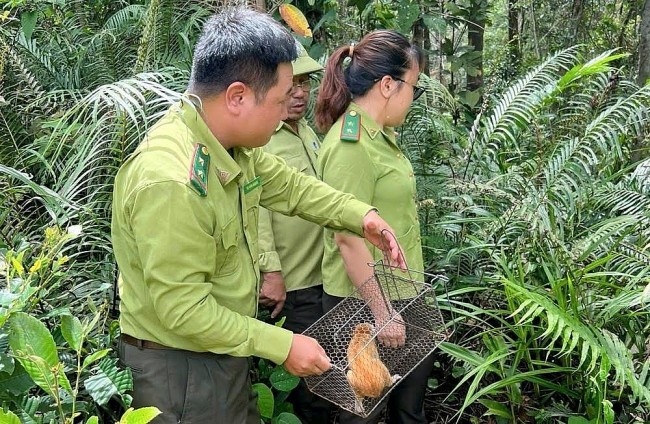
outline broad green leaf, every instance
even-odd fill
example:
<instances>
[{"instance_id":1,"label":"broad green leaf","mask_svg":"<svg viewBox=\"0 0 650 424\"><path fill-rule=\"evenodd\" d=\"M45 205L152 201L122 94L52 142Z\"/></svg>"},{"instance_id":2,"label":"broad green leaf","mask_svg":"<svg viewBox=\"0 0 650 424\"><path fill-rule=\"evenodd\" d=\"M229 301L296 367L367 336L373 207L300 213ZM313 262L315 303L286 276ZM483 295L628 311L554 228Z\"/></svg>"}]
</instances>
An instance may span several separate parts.
<instances>
[{"instance_id":1,"label":"broad green leaf","mask_svg":"<svg viewBox=\"0 0 650 424\"><path fill-rule=\"evenodd\" d=\"M118 359L105 357L101 360L96 368L92 368L96 373L84 382L84 386L95 402L101 405L106 404L113 395L124 395L125 392L132 389L132 376L130 370L120 370L116 364Z\"/></svg>"},{"instance_id":2,"label":"broad green leaf","mask_svg":"<svg viewBox=\"0 0 650 424\"><path fill-rule=\"evenodd\" d=\"M409 32L412 27L414 22L419 18L420 12L420 8L418 4L412 4L414 3L401 6L398 11L398 22L401 29L405 32Z\"/></svg>"},{"instance_id":3,"label":"broad green leaf","mask_svg":"<svg viewBox=\"0 0 650 424\"><path fill-rule=\"evenodd\" d=\"M37 11L30 11L28 12L23 12L21 15L21 25L24 35L27 40L30 40L34 29L36 25L37 15Z\"/></svg>"},{"instance_id":4,"label":"broad green leaf","mask_svg":"<svg viewBox=\"0 0 650 424\"><path fill-rule=\"evenodd\" d=\"M283 412L280 414L272 420L272 424L302 424L302 423L299 418L295 415L291 413L287 412Z\"/></svg>"},{"instance_id":5,"label":"broad green leaf","mask_svg":"<svg viewBox=\"0 0 650 424\"><path fill-rule=\"evenodd\" d=\"M53 337L43 323L37 319L25 313L20 312L12 315L9 321L10 325L9 343L14 354L35 383L52 395L56 384L70 393L72 389L63 371L63 367L59 361ZM55 371L59 381L55 382Z\"/></svg>"},{"instance_id":6,"label":"broad green leaf","mask_svg":"<svg viewBox=\"0 0 650 424\"><path fill-rule=\"evenodd\" d=\"M423 22L431 31L439 33L444 33L447 27L447 23L443 17L439 16L434 16L428 15L423 17Z\"/></svg>"},{"instance_id":7,"label":"broad green leaf","mask_svg":"<svg viewBox=\"0 0 650 424\"><path fill-rule=\"evenodd\" d=\"M80 353L83 342L83 329L80 321L78 318L71 315L63 315L61 318L61 330L62 334L69 346L73 349L78 353Z\"/></svg>"},{"instance_id":8,"label":"broad green leaf","mask_svg":"<svg viewBox=\"0 0 650 424\"><path fill-rule=\"evenodd\" d=\"M96 416L91 416L86 422L86 424L99 424L98 417Z\"/></svg>"},{"instance_id":9,"label":"broad green leaf","mask_svg":"<svg viewBox=\"0 0 650 424\"><path fill-rule=\"evenodd\" d=\"M462 12L460 8L453 2L451 1L447 1L445 4L445 6L451 15L460 15Z\"/></svg>"},{"instance_id":10,"label":"broad green leaf","mask_svg":"<svg viewBox=\"0 0 650 424\"><path fill-rule=\"evenodd\" d=\"M161 414L161 412L158 408L154 407L145 407L137 409L129 408L124 414L118 423L119 424L145 424L150 422L157 416Z\"/></svg>"},{"instance_id":11,"label":"broad green leaf","mask_svg":"<svg viewBox=\"0 0 650 424\"><path fill-rule=\"evenodd\" d=\"M261 416L269 419L273 417L274 405L274 399L273 394L271 390L266 384L262 383L257 383L252 385L253 391L257 392L258 396L257 402L259 411Z\"/></svg>"},{"instance_id":12,"label":"broad green leaf","mask_svg":"<svg viewBox=\"0 0 650 424\"><path fill-rule=\"evenodd\" d=\"M10 326L9 343L15 355L26 354L38 354L49 366L53 367L59 362L54 341L52 336L47 328L41 321L23 312L12 314L9 321Z\"/></svg>"},{"instance_id":13,"label":"broad green leaf","mask_svg":"<svg viewBox=\"0 0 650 424\"><path fill-rule=\"evenodd\" d=\"M84 369L96 361L102 358L107 354L109 353L111 349L105 349L94 352L85 358L82 365L82 369Z\"/></svg>"},{"instance_id":14,"label":"broad green leaf","mask_svg":"<svg viewBox=\"0 0 650 424\"><path fill-rule=\"evenodd\" d=\"M300 378L295 376L291 374L283 367L277 367L271 375L269 380L274 388L280 391L288 392L294 389L299 384Z\"/></svg>"},{"instance_id":15,"label":"broad green leaf","mask_svg":"<svg viewBox=\"0 0 650 424\"><path fill-rule=\"evenodd\" d=\"M0 423L7 424L22 424L19 419L13 412L9 411L5 413L0 407Z\"/></svg>"}]
</instances>

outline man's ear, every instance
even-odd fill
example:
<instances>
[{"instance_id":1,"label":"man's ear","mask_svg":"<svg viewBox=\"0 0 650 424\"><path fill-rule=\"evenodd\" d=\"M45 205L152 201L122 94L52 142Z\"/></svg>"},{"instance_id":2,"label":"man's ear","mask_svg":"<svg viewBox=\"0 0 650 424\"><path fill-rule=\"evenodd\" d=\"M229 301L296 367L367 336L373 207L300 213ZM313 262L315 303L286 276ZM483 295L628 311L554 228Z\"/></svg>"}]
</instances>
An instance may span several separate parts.
<instances>
[{"instance_id":1,"label":"man's ear","mask_svg":"<svg viewBox=\"0 0 650 424\"><path fill-rule=\"evenodd\" d=\"M238 115L242 112L242 108L245 104L247 99L252 93L252 92L248 86L241 82L237 81L229 85L225 92L225 100L226 106L228 110L231 114Z\"/></svg>"}]
</instances>

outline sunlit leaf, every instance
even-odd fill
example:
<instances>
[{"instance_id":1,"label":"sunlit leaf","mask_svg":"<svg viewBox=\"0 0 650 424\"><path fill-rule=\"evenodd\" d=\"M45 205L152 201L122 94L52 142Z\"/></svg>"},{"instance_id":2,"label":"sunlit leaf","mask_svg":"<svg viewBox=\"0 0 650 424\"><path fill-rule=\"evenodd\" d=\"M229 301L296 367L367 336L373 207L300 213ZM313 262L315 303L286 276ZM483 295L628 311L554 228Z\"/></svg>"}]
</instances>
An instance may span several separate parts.
<instances>
[{"instance_id":1,"label":"sunlit leaf","mask_svg":"<svg viewBox=\"0 0 650 424\"><path fill-rule=\"evenodd\" d=\"M0 408L0 423L7 424L22 424L18 417L13 412L9 411L5 412Z\"/></svg>"},{"instance_id":2,"label":"sunlit leaf","mask_svg":"<svg viewBox=\"0 0 650 424\"><path fill-rule=\"evenodd\" d=\"M296 7L288 3L284 3L279 6L279 10L280 14L283 19L292 30L298 34L305 37L312 37L312 32L310 28L307 20L303 13Z\"/></svg>"},{"instance_id":3,"label":"sunlit leaf","mask_svg":"<svg viewBox=\"0 0 650 424\"><path fill-rule=\"evenodd\" d=\"M161 412L158 408L154 407L144 407L136 409L130 408L126 411L117 424L145 424L150 422L157 416L161 414Z\"/></svg>"}]
</instances>

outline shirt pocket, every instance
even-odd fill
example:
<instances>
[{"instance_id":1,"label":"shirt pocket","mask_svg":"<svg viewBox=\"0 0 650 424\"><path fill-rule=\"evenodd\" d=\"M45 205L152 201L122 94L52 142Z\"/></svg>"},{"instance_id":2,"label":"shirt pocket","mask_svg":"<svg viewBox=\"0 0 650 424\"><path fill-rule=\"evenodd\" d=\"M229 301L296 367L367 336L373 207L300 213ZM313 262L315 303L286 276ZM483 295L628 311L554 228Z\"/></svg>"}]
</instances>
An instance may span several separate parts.
<instances>
[{"instance_id":1,"label":"shirt pocket","mask_svg":"<svg viewBox=\"0 0 650 424\"><path fill-rule=\"evenodd\" d=\"M236 272L240 267L241 261L238 249L240 234L239 221L234 215L226 224L221 227L220 234L217 235L217 256L215 269L218 276L230 275Z\"/></svg>"}]
</instances>

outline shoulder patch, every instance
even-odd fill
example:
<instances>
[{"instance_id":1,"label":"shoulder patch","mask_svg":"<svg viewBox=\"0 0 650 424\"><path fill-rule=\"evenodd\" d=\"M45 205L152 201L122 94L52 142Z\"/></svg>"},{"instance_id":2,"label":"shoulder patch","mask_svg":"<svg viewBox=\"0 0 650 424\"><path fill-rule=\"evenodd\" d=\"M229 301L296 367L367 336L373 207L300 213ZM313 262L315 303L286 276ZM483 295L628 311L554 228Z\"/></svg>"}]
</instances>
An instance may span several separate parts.
<instances>
[{"instance_id":1,"label":"shoulder patch","mask_svg":"<svg viewBox=\"0 0 650 424\"><path fill-rule=\"evenodd\" d=\"M360 115L354 110L345 114L342 125L341 129L340 138L343 141L352 142L356 142L360 140L361 119Z\"/></svg>"},{"instance_id":2,"label":"shoulder patch","mask_svg":"<svg viewBox=\"0 0 650 424\"><path fill-rule=\"evenodd\" d=\"M194 147L194 152L189 173L189 186L193 189L202 197L207 196L208 186L208 181L210 158L208 150L203 144L197 143Z\"/></svg>"}]
</instances>

